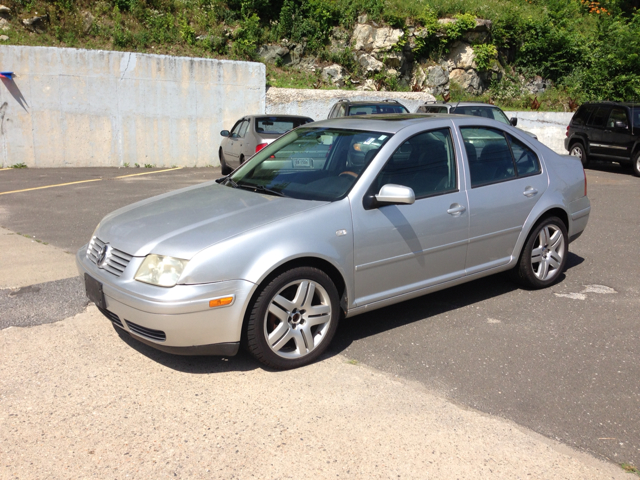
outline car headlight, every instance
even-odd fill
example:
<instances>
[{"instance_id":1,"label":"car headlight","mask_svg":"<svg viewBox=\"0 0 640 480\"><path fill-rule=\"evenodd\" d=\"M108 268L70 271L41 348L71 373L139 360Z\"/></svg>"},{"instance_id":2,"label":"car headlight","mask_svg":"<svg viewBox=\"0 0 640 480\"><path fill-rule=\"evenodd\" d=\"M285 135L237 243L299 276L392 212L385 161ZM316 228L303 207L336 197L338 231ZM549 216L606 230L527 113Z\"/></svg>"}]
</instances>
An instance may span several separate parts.
<instances>
[{"instance_id":1,"label":"car headlight","mask_svg":"<svg viewBox=\"0 0 640 480\"><path fill-rule=\"evenodd\" d=\"M188 261L186 260L161 255L149 254L145 259L139 268L134 278L139 281L150 284L165 287L172 287L176 285Z\"/></svg>"}]
</instances>

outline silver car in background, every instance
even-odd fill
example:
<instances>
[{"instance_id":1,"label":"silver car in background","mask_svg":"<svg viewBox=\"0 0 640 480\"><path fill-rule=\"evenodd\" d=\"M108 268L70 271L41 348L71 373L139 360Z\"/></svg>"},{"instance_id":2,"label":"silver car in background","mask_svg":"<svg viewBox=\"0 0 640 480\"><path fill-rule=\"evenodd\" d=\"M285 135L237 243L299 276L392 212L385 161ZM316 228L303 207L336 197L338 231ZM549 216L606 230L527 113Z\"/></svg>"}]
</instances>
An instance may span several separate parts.
<instances>
[{"instance_id":1,"label":"silver car in background","mask_svg":"<svg viewBox=\"0 0 640 480\"><path fill-rule=\"evenodd\" d=\"M313 122L309 117L293 115L248 115L237 121L231 131L226 130L220 131L223 138L219 152L219 158L223 175L227 175L255 153L285 133L302 125Z\"/></svg>"},{"instance_id":2,"label":"silver car in background","mask_svg":"<svg viewBox=\"0 0 640 480\"><path fill-rule=\"evenodd\" d=\"M328 347L341 318L352 316L496 273L510 270L514 279L530 288L544 288L560 280L567 260L569 243L582 235L591 212L584 171L578 158L561 156L515 128L493 120L455 115L372 115L328 120L299 127L267 146L230 175L214 181L154 197L113 212L101 221L89 243L76 254L89 297L116 326L144 343L171 353L234 355L242 342L259 361L274 368L294 368L313 362Z\"/></svg>"}]
</instances>

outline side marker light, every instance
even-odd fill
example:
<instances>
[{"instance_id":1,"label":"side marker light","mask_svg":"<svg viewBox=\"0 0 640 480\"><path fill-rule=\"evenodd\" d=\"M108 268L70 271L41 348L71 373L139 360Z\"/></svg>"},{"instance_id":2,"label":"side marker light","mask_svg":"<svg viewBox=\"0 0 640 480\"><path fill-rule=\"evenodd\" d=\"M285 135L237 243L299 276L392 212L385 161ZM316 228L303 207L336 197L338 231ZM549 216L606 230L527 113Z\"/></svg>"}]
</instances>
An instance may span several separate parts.
<instances>
[{"instance_id":1,"label":"side marker light","mask_svg":"<svg viewBox=\"0 0 640 480\"><path fill-rule=\"evenodd\" d=\"M209 301L209 307L212 308L229 305L233 302L234 298L233 296L228 296L230 297L226 297L214 299Z\"/></svg>"}]
</instances>

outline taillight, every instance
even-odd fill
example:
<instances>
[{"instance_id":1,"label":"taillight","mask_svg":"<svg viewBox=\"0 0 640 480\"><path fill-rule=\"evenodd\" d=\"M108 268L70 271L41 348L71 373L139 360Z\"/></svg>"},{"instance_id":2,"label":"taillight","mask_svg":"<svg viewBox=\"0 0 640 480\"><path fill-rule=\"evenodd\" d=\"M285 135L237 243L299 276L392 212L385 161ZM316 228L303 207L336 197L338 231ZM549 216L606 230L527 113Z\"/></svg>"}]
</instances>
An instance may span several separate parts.
<instances>
[{"instance_id":1,"label":"taillight","mask_svg":"<svg viewBox=\"0 0 640 480\"><path fill-rule=\"evenodd\" d=\"M268 143L262 143L257 145L255 151L256 153L268 145Z\"/></svg>"},{"instance_id":2,"label":"taillight","mask_svg":"<svg viewBox=\"0 0 640 480\"><path fill-rule=\"evenodd\" d=\"M566 131L566 136L569 137L569 126L567 126Z\"/></svg>"}]
</instances>

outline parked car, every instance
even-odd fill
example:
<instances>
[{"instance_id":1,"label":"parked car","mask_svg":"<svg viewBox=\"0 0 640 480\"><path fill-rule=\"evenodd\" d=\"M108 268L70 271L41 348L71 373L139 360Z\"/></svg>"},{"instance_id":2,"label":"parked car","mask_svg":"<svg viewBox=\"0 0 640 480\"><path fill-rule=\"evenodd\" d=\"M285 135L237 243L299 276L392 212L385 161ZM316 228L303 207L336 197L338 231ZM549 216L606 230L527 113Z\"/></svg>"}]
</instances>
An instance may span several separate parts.
<instances>
[{"instance_id":1,"label":"parked car","mask_svg":"<svg viewBox=\"0 0 640 480\"><path fill-rule=\"evenodd\" d=\"M565 141L565 147L571 155L579 157L585 167L591 159L618 162L622 165L630 168L635 176L640 176L640 104L612 102L593 102L581 105L573 116L567 129Z\"/></svg>"},{"instance_id":2,"label":"parked car","mask_svg":"<svg viewBox=\"0 0 640 480\"><path fill-rule=\"evenodd\" d=\"M403 105L397 101L388 99L380 101L352 101L345 98L340 100L334 104L328 116L329 119L347 116L361 115L378 114L409 113L409 110Z\"/></svg>"},{"instance_id":3,"label":"parked car","mask_svg":"<svg viewBox=\"0 0 640 480\"><path fill-rule=\"evenodd\" d=\"M590 214L584 171L578 158L561 156L513 127L488 119L455 115L421 116L413 115L346 117L301 126L265 147L231 174L221 179L161 195L123 208L106 216L76 258L89 297L114 325L140 341L170 353L235 355L241 342L263 364L282 369L298 367L316 360L329 345L341 318L352 316L506 270L529 288L545 288L560 280L567 260L569 244L583 233Z\"/></svg>"},{"instance_id":4,"label":"parked car","mask_svg":"<svg viewBox=\"0 0 640 480\"><path fill-rule=\"evenodd\" d=\"M219 158L223 175L227 175L255 153L285 133L301 125L313 122L311 118L303 116L287 115L248 115L237 121L231 131L226 130L220 131L223 138L219 151Z\"/></svg>"},{"instance_id":5,"label":"parked car","mask_svg":"<svg viewBox=\"0 0 640 480\"><path fill-rule=\"evenodd\" d=\"M508 119L505 113L498 107L494 105L478 102L467 102L449 103L436 101L434 102L427 102L416 109L416 113L447 113L469 115L493 119L505 124L516 126L518 118L514 117ZM536 135L523 129L522 131L537 139Z\"/></svg>"}]
</instances>

